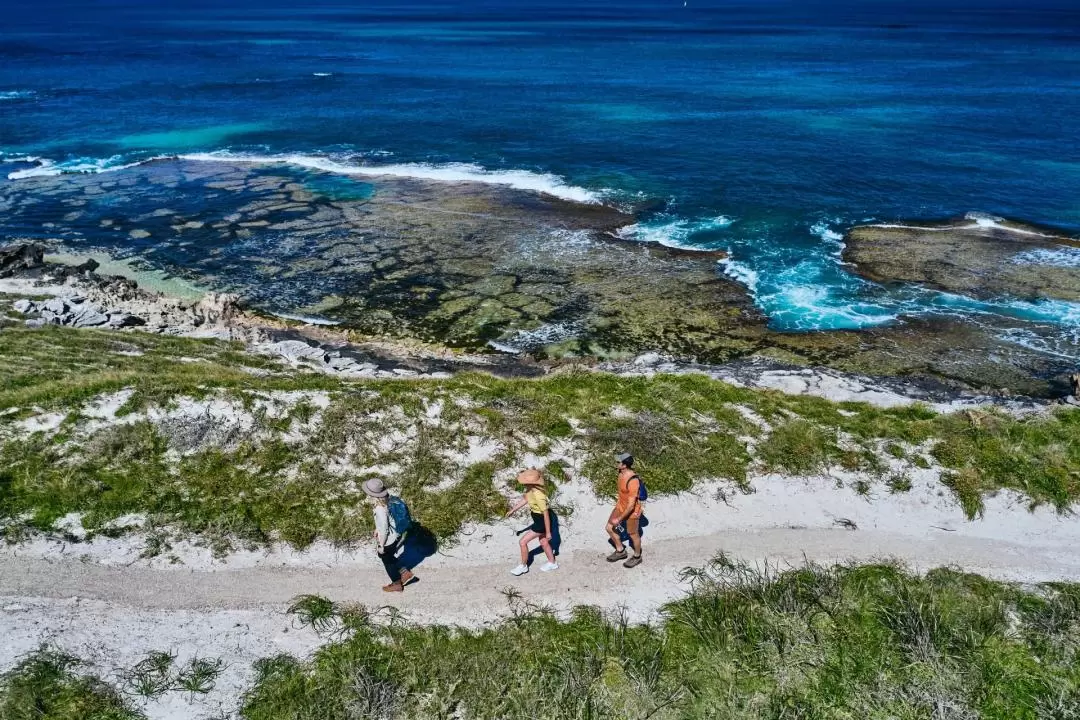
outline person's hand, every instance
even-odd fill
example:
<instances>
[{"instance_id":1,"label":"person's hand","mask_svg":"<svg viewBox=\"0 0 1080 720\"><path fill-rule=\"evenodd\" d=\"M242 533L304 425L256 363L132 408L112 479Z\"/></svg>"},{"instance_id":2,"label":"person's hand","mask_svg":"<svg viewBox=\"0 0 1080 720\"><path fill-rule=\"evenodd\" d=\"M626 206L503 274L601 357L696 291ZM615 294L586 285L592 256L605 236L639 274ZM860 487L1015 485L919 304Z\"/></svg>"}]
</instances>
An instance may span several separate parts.
<instances>
[{"instance_id":1,"label":"person's hand","mask_svg":"<svg viewBox=\"0 0 1080 720\"><path fill-rule=\"evenodd\" d=\"M551 533L547 533L545 536L545 540L549 542L552 540L552 536Z\"/></svg>"}]
</instances>

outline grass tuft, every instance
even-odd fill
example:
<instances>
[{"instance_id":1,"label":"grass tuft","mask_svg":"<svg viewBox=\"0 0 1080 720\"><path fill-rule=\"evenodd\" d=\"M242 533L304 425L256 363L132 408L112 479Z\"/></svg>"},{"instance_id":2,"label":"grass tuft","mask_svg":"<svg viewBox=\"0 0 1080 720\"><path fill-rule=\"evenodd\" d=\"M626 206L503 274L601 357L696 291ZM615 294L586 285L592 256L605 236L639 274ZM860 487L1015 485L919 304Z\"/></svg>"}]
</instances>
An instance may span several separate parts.
<instances>
[{"instance_id":1,"label":"grass tuft","mask_svg":"<svg viewBox=\"0 0 1080 720\"><path fill-rule=\"evenodd\" d=\"M11 670L0 676L0 718L7 720L131 720L144 720L145 716L132 707L116 689L94 676L80 673L84 664L74 657L51 648L42 648L20 662Z\"/></svg>"}]
</instances>

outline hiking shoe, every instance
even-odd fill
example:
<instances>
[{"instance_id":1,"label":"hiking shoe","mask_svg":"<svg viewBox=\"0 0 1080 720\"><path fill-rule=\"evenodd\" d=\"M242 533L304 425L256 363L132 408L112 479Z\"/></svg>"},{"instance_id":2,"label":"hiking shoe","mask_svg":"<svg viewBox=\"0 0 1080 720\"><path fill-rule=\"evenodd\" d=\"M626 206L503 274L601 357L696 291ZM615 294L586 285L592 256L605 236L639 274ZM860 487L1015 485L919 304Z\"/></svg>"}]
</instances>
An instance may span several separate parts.
<instances>
[{"instance_id":1,"label":"hiking shoe","mask_svg":"<svg viewBox=\"0 0 1080 720\"><path fill-rule=\"evenodd\" d=\"M623 550L614 552L606 557L607 562L612 563L622 560L627 559L627 552L624 548Z\"/></svg>"},{"instance_id":2,"label":"hiking shoe","mask_svg":"<svg viewBox=\"0 0 1080 720\"><path fill-rule=\"evenodd\" d=\"M382 587L383 592L403 592L403 586L401 582L394 582Z\"/></svg>"},{"instance_id":3,"label":"hiking shoe","mask_svg":"<svg viewBox=\"0 0 1080 720\"><path fill-rule=\"evenodd\" d=\"M400 584L404 587L408 585L415 580L416 580L416 576L409 570L402 570L400 574Z\"/></svg>"},{"instance_id":4,"label":"hiking shoe","mask_svg":"<svg viewBox=\"0 0 1080 720\"><path fill-rule=\"evenodd\" d=\"M635 555L626 560L627 561L623 563L623 567L628 568L633 568L642 563L642 557L639 555Z\"/></svg>"},{"instance_id":5,"label":"hiking shoe","mask_svg":"<svg viewBox=\"0 0 1080 720\"><path fill-rule=\"evenodd\" d=\"M548 572L559 569L559 565L556 563L548 562L539 569L543 572Z\"/></svg>"},{"instance_id":6,"label":"hiking shoe","mask_svg":"<svg viewBox=\"0 0 1080 720\"><path fill-rule=\"evenodd\" d=\"M510 573L515 576L521 576L529 571L528 565L524 564L520 564L510 571Z\"/></svg>"}]
</instances>

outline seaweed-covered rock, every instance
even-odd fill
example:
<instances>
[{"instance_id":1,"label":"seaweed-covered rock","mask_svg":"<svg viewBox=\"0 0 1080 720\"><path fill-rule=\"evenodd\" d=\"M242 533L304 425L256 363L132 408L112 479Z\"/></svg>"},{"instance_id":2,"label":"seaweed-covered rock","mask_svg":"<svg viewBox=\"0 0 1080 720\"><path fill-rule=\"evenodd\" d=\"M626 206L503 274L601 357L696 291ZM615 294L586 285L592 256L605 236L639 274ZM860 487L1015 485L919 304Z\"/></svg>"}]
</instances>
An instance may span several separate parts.
<instances>
[{"instance_id":1,"label":"seaweed-covered rock","mask_svg":"<svg viewBox=\"0 0 1080 720\"><path fill-rule=\"evenodd\" d=\"M905 282L925 284L939 289L985 299L1006 296L1080 301L1080 240L1028 225L975 215L945 225L925 226L907 224L859 226L850 230L845 240L844 260L854 264L858 273L877 282Z\"/></svg>"}]
</instances>

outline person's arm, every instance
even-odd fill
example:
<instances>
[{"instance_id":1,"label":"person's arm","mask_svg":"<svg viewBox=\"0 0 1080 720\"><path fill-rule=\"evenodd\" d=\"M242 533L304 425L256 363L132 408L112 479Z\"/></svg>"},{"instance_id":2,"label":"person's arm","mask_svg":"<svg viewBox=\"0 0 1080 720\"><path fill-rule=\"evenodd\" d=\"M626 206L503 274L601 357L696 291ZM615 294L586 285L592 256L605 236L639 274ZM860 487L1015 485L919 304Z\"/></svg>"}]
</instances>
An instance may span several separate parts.
<instances>
[{"instance_id":1,"label":"person's arm","mask_svg":"<svg viewBox=\"0 0 1080 720\"><path fill-rule=\"evenodd\" d=\"M544 512L545 532L545 539L550 541L552 537L551 523L550 510L545 508Z\"/></svg>"},{"instance_id":2,"label":"person's arm","mask_svg":"<svg viewBox=\"0 0 1080 720\"><path fill-rule=\"evenodd\" d=\"M504 517L508 517L512 515L517 512L526 505L528 501L524 495L520 500L507 511Z\"/></svg>"},{"instance_id":3,"label":"person's arm","mask_svg":"<svg viewBox=\"0 0 1080 720\"><path fill-rule=\"evenodd\" d=\"M378 549L380 553L384 550L390 530L389 517L389 510L384 506L377 506L374 511L374 516L376 528L375 532Z\"/></svg>"}]
</instances>

